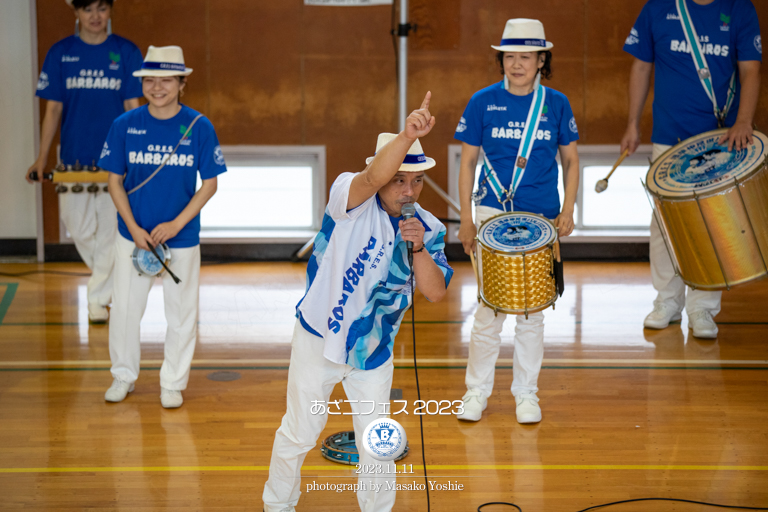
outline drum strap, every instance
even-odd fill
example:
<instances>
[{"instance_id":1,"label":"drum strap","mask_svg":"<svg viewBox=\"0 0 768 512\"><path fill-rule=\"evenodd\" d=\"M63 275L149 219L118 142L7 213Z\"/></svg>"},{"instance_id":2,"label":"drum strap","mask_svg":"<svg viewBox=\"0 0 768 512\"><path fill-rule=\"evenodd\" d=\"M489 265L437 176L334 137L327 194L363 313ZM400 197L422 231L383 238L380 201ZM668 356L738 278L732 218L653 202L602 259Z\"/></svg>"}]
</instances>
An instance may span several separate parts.
<instances>
[{"instance_id":1,"label":"drum strap","mask_svg":"<svg viewBox=\"0 0 768 512\"><path fill-rule=\"evenodd\" d=\"M676 0L676 5L682 28L700 81L707 95L713 104L714 114L718 121L718 125L720 128L724 127L725 120L732 105L734 99L736 86L736 71L732 74L729 85L726 103L722 110L719 109L713 85L710 71L704 54L699 44L699 39L695 27L692 22L690 16L687 6L686 0Z\"/></svg>"},{"instance_id":2,"label":"drum strap","mask_svg":"<svg viewBox=\"0 0 768 512\"><path fill-rule=\"evenodd\" d=\"M199 114L190 124L172 152L163 158L162 162L156 170L141 183L126 193L130 195L145 186L148 182L154 178L176 152L183 141L186 140L194 125L204 114Z\"/></svg>"},{"instance_id":3,"label":"drum strap","mask_svg":"<svg viewBox=\"0 0 768 512\"><path fill-rule=\"evenodd\" d=\"M542 111L546 100L546 87L539 85L535 85L533 98L529 110L522 139L519 147L510 185L508 190L502 185L485 152L484 153L484 169L488 183L496 196L504 211L507 211L506 203L510 203L510 211L513 211L513 202L514 195L523 177L535 142ZM506 87L507 80L505 76L504 83Z\"/></svg>"}]
</instances>

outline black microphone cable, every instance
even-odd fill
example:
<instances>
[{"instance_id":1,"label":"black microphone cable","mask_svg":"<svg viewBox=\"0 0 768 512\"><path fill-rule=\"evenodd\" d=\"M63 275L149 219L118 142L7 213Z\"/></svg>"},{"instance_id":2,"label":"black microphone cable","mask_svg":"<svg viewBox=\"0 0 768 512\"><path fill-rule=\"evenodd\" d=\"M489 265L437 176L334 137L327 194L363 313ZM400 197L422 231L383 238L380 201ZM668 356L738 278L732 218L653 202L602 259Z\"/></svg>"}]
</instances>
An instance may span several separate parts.
<instances>
[{"instance_id":1,"label":"black microphone cable","mask_svg":"<svg viewBox=\"0 0 768 512\"><path fill-rule=\"evenodd\" d=\"M412 326L413 353L415 377L417 390L417 398L420 403L421 401L416 352L415 312L415 291L414 276L412 260L413 256L411 247L409 251L409 266L410 272L409 279L411 296ZM423 426L423 415L419 415L421 443L421 447L424 472L425 486L427 498L427 511L430 512L430 501L429 486L427 468L425 453L425 448Z\"/></svg>"},{"instance_id":2,"label":"black microphone cable","mask_svg":"<svg viewBox=\"0 0 768 512\"><path fill-rule=\"evenodd\" d=\"M409 269L409 277L411 300L412 324L413 355L417 392L417 398L420 403L421 401L416 352L415 313L415 283L413 267L413 242L407 240L406 244ZM425 488L427 495L427 511L430 512L430 505L429 486L427 468L425 453L425 447L423 429L423 415L419 415L420 427L422 457L424 470ZM415 205L412 203L407 203L402 206L401 211L404 221L406 221L415 216Z\"/></svg>"}]
</instances>

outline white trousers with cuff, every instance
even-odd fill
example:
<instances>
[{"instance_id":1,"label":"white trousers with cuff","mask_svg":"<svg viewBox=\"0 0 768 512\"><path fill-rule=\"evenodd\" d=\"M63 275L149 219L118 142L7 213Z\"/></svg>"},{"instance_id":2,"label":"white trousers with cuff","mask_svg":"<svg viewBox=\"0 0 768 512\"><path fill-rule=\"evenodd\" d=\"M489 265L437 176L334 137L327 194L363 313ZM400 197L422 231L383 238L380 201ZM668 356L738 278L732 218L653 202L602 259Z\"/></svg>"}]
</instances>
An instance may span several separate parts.
<instances>
[{"instance_id":1,"label":"white trousers with cuff","mask_svg":"<svg viewBox=\"0 0 768 512\"><path fill-rule=\"evenodd\" d=\"M685 308L688 315L701 310L708 311L713 317L718 314L721 308L721 291L712 291L688 289L686 294L686 286L681 277L677 276L664 239L656 219L652 217L650 228L650 241L649 254L650 258L652 282L658 294L653 305L664 305L673 310L680 312ZM660 144L653 144L652 162L673 146Z\"/></svg>"},{"instance_id":2,"label":"white trousers with cuff","mask_svg":"<svg viewBox=\"0 0 768 512\"><path fill-rule=\"evenodd\" d=\"M110 304L112 298L113 278L114 249L117 230L117 211L108 192L100 191L94 194L86 192L74 193L70 191L59 195L60 216L75 245L76 249L91 272L87 287L88 305L96 307L102 307Z\"/></svg>"},{"instance_id":3,"label":"white trousers with cuff","mask_svg":"<svg viewBox=\"0 0 768 512\"><path fill-rule=\"evenodd\" d=\"M297 319L294 329L287 387L287 410L276 433L269 469L269 478L265 485L262 499L266 512L279 512L295 509L301 493L301 467L308 452L315 448L327 421L327 413L312 414L313 401L327 403L336 384L341 382L351 406L353 423L360 464L379 464L384 474L360 474L358 481L361 490L357 492L358 503L362 512L388 512L394 506L396 491L386 486L395 484L395 463L375 460L367 454L362 444L364 430L374 420L389 416L380 413L385 406L379 404L388 404L393 376L393 358L373 370L360 370L346 364L338 364L330 361L323 356L324 341L306 331ZM377 493L372 487L373 483L381 486ZM331 412L336 410L335 406L328 406Z\"/></svg>"},{"instance_id":4,"label":"white trousers with cuff","mask_svg":"<svg viewBox=\"0 0 768 512\"><path fill-rule=\"evenodd\" d=\"M501 332L507 315L499 312L496 316L493 311L482 303L478 305L470 338L469 356L465 381L467 389L479 391L485 399L492 395L495 373L495 365L499 354L501 342ZM543 361L544 349L544 316L542 312L529 313L527 320L524 315L516 315L516 323L514 343L512 395L517 396L522 394L538 392L537 382ZM476 223L478 227L486 219L503 212L497 209L481 206L476 206Z\"/></svg>"},{"instance_id":5,"label":"white trousers with cuff","mask_svg":"<svg viewBox=\"0 0 768 512\"><path fill-rule=\"evenodd\" d=\"M182 282L176 284L167 272L161 274L167 330L164 347L164 359L160 372L161 387L171 390L184 390L187 386L197 335L200 261L200 245L188 248L171 248L171 258L169 267ZM115 245L114 294L109 326L109 346L112 365L111 370L113 377L131 383L137 380L140 367L140 322L146 308L148 296L155 277L141 275L133 265L132 254L135 247L134 243L118 235Z\"/></svg>"}]
</instances>

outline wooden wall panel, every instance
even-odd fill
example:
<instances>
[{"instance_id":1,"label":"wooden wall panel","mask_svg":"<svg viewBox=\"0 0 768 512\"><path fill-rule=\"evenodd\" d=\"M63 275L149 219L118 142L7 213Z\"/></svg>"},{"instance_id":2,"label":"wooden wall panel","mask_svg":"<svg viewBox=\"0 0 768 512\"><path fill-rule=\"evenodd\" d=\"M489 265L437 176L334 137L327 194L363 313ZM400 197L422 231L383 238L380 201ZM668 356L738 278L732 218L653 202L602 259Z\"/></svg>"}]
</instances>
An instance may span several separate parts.
<instances>
[{"instance_id":1,"label":"wooden wall panel","mask_svg":"<svg viewBox=\"0 0 768 512\"><path fill-rule=\"evenodd\" d=\"M118 0L113 15L115 32L131 39L145 52L148 45L182 45L188 65L194 69L184 102L205 113L213 121L223 144L324 144L327 149L327 187L340 172L362 170L365 158L373 153L378 132L397 130L395 54L391 40L392 6L332 7L304 6L302 0ZM632 58L622 51L623 42L646 0L411 0L410 21L420 27L410 38L408 108L417 108L427 89L433 92L432 110L438 120L435 130L423 143L425 151L439 163L429 174L447 190L447 148L466 103L475 91L501 79L491 45L498 43L508 17L540 18L554 47L553 78L548 85L568 95L579 125L582 144L618 144L626 124L627 82ZM38 53L40 66L50 45L73 32L74 18L63 0L38 0ZM46 241L58 240L57 197L48 186L45 190ZM427 188L420 202L439 216L446 215L446 206ZM768 94L761 95L755 123L768 130ZM642 122L643 142L650 142L651 117L649 97ZM768 2L753 0L763 27L768 27ZM768 91L768 80L763 80L762 91ZM768 76L768 66L763 66L763 77Z\"/></svg>"}]
</instances>

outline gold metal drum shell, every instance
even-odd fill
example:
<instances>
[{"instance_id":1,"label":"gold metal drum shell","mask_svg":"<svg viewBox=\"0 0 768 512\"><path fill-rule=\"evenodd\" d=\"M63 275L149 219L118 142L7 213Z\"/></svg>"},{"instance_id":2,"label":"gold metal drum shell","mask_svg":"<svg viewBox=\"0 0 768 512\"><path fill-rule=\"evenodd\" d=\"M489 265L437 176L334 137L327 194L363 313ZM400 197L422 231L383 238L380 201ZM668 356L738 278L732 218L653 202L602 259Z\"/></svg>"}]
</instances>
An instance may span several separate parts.
<instances>
[{"instance_id":1,"label":"gold metal drum shell","mask_svg":"<svg viewBox=\"0 0 768 512\"><path fill-rule=\"evenodd\" d=\"M692 199L672 199L652 194L661 223L671 245L670 249L685 283L695 288L714 290L726 288L766 276L766 263L763 258L768 256L768 175L764 164L760 170L737 184L732 181L730 187L713 194Z\"/></svg>"},{"instance_id":2,"label":"gold metal drum shell","mask_svg":"<svg viewBox=\"0 0 768 512\"><path fill-rule=\"evenodd\" d=\"M525 255L525 265L522 254L511 254L491 251L479 242L478 247L481 254L482 282L480 293L481 300L492 309L506 313L516 314L533 313L547 308L555 302L557 295L552 266L553 260L551 244Z\"/></svg>"}]
</instances>

